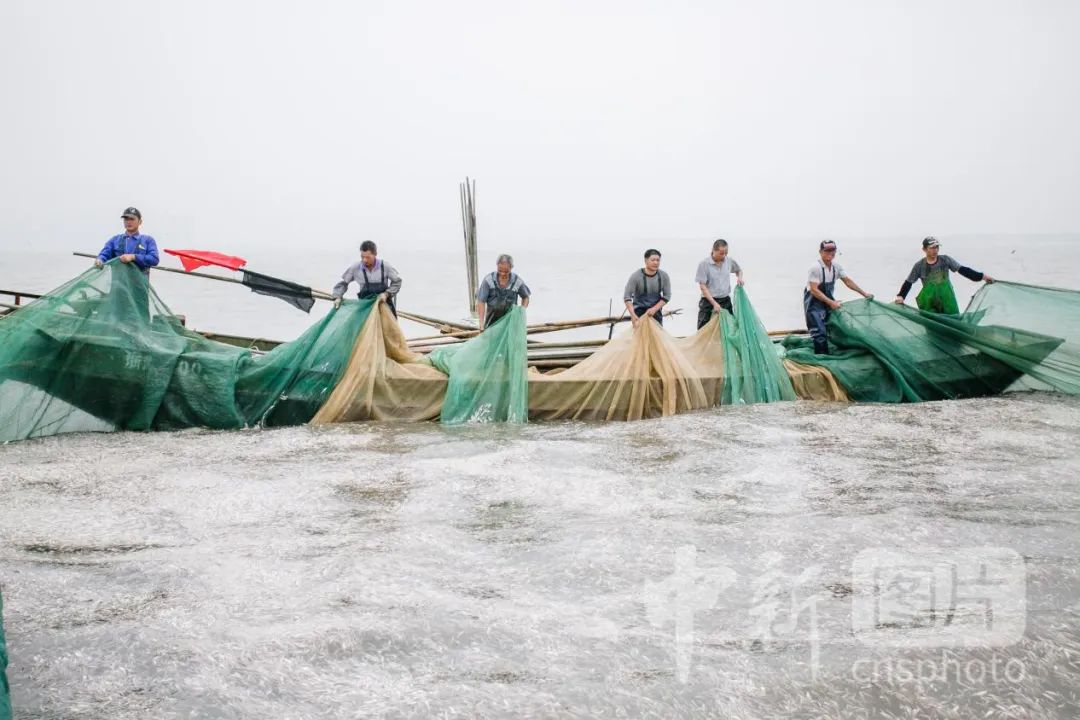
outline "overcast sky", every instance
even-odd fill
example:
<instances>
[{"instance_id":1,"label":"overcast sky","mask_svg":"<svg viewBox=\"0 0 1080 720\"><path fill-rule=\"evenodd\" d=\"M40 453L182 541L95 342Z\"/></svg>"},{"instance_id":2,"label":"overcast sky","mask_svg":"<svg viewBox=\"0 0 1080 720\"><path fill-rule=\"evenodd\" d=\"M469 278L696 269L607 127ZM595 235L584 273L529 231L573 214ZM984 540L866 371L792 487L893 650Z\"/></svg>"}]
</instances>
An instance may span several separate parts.
<instances>
[{"instance_id":1,"label":"overcast sky","mask_svg":"<svg viewBox=\"0 0 1080 720\"><path fill-rule=\"evenodd\" d=\"M0 248L39 246L65 252L89 236L92 248L121 227L117 215L129 203L143 209L147 228L167 245L249 252L299 246L313 252L354 253L358 239L457 249L461 243L456 184L467 174L479 178L480 235L515 249L545 241L552 250L571 252L583 242L712 237L947 235L951 233L1046 233L1080 231L1080 2L1068 0L697 2L511 2L153 2L6 0L0 6L1 137Z\"/></svg>"}]
</instances>

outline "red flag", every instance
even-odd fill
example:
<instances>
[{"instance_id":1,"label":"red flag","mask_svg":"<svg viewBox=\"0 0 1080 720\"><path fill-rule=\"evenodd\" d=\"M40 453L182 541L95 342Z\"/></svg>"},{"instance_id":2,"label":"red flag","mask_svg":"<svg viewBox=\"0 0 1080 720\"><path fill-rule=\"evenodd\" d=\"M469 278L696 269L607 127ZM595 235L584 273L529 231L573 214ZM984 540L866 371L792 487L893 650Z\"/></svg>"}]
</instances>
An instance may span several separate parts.
<instances>
[{"instance_id":1,"label":"red flag","mask_svg":"<svg viewBox=\"0 0 1080 720\"><path fill-rule=\"evenodd\" d=\"M236 271L241 269L248 262L243 258L210 251L192 250L180 250L164 249L164 251L179 258L185 270L189 272L203 266L212 265L223 267Z\"/></svg>"}]
</instances>

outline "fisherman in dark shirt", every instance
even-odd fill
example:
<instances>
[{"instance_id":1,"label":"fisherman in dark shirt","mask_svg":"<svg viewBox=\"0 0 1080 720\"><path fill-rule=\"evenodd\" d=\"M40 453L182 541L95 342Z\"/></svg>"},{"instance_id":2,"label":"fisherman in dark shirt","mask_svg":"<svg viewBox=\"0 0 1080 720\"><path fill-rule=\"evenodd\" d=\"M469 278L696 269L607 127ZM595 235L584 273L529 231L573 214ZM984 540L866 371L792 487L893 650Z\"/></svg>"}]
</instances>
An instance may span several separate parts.
<instances>
[{"instance_id":1,"label":"fisherman in dark shirt","mask_svg":"<svg viewBox=\"0 0 1080 720\"><path fill-rule=\"evenodd\" d=\"M661 253L655 249L649 249L644 252L645 266L630 275L624 290L624 303L631 317L633 326L636 327L642 317L652 317L658 324L663 325L662 308L671 300L671 286L668 274L660 269Z\"/></svg>"},{"instance_id":2,"label":"fisherman in dark shirt","mask_svg":"<svg viewBox=\"0 0 1080 720\"><path fill-rule=\"evenodd\" d=\"M497 270L489 274L481 282L476 295L479 325L483 329L490 327L509 312L520 298L522 307L529 307L531 291L520 276L512 272L513 258L507 254L501 254L497 259Z\"/></svg>"},{"instance_id":3,"label":"fisherman in dark shirt","mask_svg":"<svg viewBox=\"0 0 1080 720\"><path fill-rule=\"evenodd\" d=\"M895 304L903 304L908 293L916 281L922 281L922 288L915 300L920 310L943 314L959 314L959 308L949 276L949 272L957 272L969 280L993 283L994 279L986 274L962 265L949 256L939 254L940 243L935 237L927 237L921 242L926 257L915 264L894 300Z\"/></svg>"}]
</instances>

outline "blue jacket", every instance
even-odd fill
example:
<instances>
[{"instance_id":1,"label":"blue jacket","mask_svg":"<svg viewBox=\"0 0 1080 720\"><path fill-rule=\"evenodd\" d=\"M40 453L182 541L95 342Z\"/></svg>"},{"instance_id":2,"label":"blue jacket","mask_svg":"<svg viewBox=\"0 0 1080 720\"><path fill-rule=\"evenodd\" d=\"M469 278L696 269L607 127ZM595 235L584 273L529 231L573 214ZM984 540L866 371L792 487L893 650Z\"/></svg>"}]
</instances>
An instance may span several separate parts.
<instances>
[{"instance_id":1,"label":"blue jacket","mask_svg":"<svg viewBox=\"0 0 1080 720\"><path fill-rule=\"evenodd\" d=\"M129 236L125 233L117 235L109 239L97 258L104 263L121 255L130 253L135 255L135 263L143 272L147 272L150 268L159 264L159 257L158 250L155 239L149 235L139 234Z\"/></svg>"}]
</instances>

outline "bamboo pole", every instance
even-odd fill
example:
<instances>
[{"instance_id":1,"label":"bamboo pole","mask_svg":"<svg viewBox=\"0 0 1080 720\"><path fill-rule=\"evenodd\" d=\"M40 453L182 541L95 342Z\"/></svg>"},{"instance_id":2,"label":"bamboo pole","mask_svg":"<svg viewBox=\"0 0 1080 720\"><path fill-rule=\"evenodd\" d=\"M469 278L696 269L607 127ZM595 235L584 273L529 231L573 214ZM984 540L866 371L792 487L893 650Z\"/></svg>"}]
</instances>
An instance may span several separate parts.
<instances>
[{"instance_id":1,"label":"bamboo pole","mask_svg":"<svg viewBox=\"0 0 1080 720\"><path fill-rule=\"evenodd\" d=\"M470 199L470 216L471 238L470 248L471 252L470 269L472 280L472 298L471 309L474 314L477 312L475 296L478 289L478 232L476 210L476 201L477 191L476 178L471 180Z\"/></svg>"},{"instance_id":2,"label":"bamboo pole","mask_svg":"<svg viewBox=\"0 0 1080 720\"><path fill-rule=\"evenodd\" d=\"M451 330L445 325L437 322L424 319L399 310L398 315L399 319L406 319L439 330L442 332Z\"/></svg>"},{"instance_id":3,"label":"bamboo pole","mask_svg":"<svg viewBox=\"0 0 1080 720\"><path fill-rule=\"evenodd\" d=\"M165 272L188 276L197 277L235 284L243 285L242 281L237 279L195 271L188 271L177 269L158 266L154 266L152 270L161 272ZM312 297L316 299L327 300L334 300L334 297L328 292L312 288ZM96 255L78 252L73 252L74 256L90 258L96 258Z\"/></svg>"},{"instance_id":4,"label":"bamboo pole","mask_svg":"<svg viewBox=\"0 0 1080 720\"><path fill-rule=\"evenodd\" d=\"M476 180L466 177L465 182L459 184L459 196L462 214L463 232L466 267L468 302L469 313L472 317L476 317L477 313L476 295L478 287L476 197Z\"/></svg>"},{"instance_id":5,"label":"bamboo pole","mask_svg":"<svg viewBox=\"0 0 1080 720\"><path fill-rule=\"evenodd\" d=\"M586 340L549 343L535 340L527 340L527 350L569 349L582 348L596 348L604 346L610 341L606 339ZM412 339L407 341L411 348L434 348L466 342L468 339L440 337L428 340Z\"/></svg>"},{"instance_id":6,"label":"bamboo pole","mask_svg":"<svg viewBox=\"0 0 1080 720\"><path fill-rule=\"evenodd\" d=\"M557 361L582 360L592 356L595 352L585 352L583 353L574 353L562 355L531 355L527 357L527 362L544 361Z\"/></svg>"},{"instance_id":7,"label":"bamboo pole","mask_svg":"<svg viewBox=\"0 0 1080 720\"><path fill-rule=\"evenodd\" d=\"M469 326L419 315L399 310L397 312L398 318L412 321L435 329L444 334L454 332L460 330L468 330L475 329Z\"/></svg>"},{"instance_id":8,"label":"bamboo pole","mask_svg":"<svg viewBox=\"0 0 1080 720\"><path fill-rule=\"evenodd\" d=\"M618 323L629 322L630 318L626 315L619 317L610 316L567 321L552 321L534 324L526 326L526 334L542 333L596 326L611 323ZM411 339L410 342L414 342L447 338L470 338L480 334L481 330L471 330L444 334L436 336L425 336ZM664 316L670 316L682 313L680 308L670 311L664 311Z\"/></svg>"},{"instance_id":9,"label":"bamboo pole","mask_svg":"<svg viewBox=\"0 0 1080 720\"><path fill-rule=\"evenodd\" d=\"M572 367L581 362L581 359L572 359L565 361L543 359L543 360L528 361L528 366L532 367L553 369L556 368L567 368Z\"/></svg>"},{"instance_id":10,"label":"bamboo pole","mask_svg":"<svg viewBox=\"0 0 1080 720\"><path fill-rule=\"evenodd\" d=\"M408 313L399 310L398 315L407 319L439 328L451 328L455 330L476 330L475 325L469 325L440 319L422 315L415 313Z\"/></svg>"},{"instance_id":11,"label":"bamboo pole","mask_svg":"<svg viewBox=\"0 0 1080 720\"><path fill-rule=\"evenodd\" d=\"M469 301L470 313L472 309L472 281L469 269L469 229L467 205L465 187L464 183L459 183L459 196L461 212L464 247L466 262L466 279L467 291L470 295Z\"/></svg>"},{"instance_id":12,"label":"bamboo pole","mask_svg":"<svg viewBox=\"0 0 1080 720\"><path fill-rule=\"evenodd\" d=\"M588 327L605 324L612 320L608 318L601 318L587 321L539 324L526 327L526 334L533 334ZM468 331L459 331L436 336L426 336L409 340L413 342L444 339L469 339L480 334L481 330L472 330Z\"/></svg>"},{"instance_id":13,"label":"bamboo pole","mask_svg":"<svg viewBox=\"0 0 1080 720\"><path fill-rule=\"evenodd\" d=\"M611 341L604 339L599 340L586 340L567 342L548 343L540 341L527 341L529 350L535 349L539 350L544 349L572 348L587 347L602 347Z\"/></svg>"},{"instance_id":14,"label":"bamboo pole","mask_svg":"<svg viewBox=\"0 0 1080 720\"><path fill-rule=\"evenodd\" d=\"M15 302L15 305L22 305L21 299L28 298L32 300L42 297L41 295L18 291L4 290L0 290L0 295L10 296L14 298Z\"/></svg>"},{"instance_id":15,"label":"bamboo pole","mask_svg":"<svg viewBox=\"0 0 1080 720\"><path fill-rule=\"evenodd\" d=\"M556 359L589 357L601 348L594 346L578 347L549 349L545 348L528 348L526 354L529 359ZM446 346L445 345L427 346L414 346L410 345L409 349L415 353L427 354Z\"/></svg>"},{"instance_id":16,"label":"bamboo pole","mask_svg":"<svg viewBox=\"0 0 1080 720\"><path fill-rule=\"evenodd\" d=\"M414 351L424 353L429 352L440 347L462 343L476 336L458 337L450 335L442 335L423 338L415 338L407 341L410 348ZM532 340L527 340L529 350L596 348L606 345L610 340L587 340L566 342L548 343ZM576 325L572 327L547 329L542 327L526 331L529 333L552 332L562 329L571 329L606 324L607 320L589 325ZM769 336L773 338L778 338L790 335L805 335L807 331L803 330L770 331Z\"/></svg>"}]
</instances>

